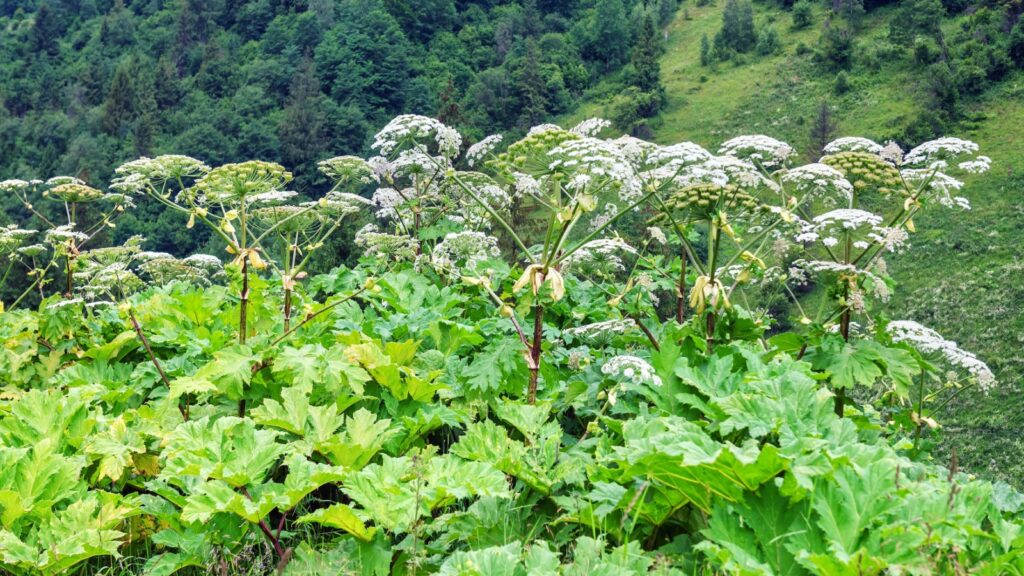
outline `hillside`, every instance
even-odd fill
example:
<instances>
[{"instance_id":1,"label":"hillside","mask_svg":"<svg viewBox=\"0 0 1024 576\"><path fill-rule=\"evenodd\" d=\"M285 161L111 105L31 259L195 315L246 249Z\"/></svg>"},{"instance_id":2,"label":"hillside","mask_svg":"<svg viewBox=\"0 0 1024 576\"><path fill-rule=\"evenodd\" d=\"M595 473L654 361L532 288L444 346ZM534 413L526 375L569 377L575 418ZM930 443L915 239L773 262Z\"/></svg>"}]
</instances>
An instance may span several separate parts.
<instances>
[{"instance_id":1,"label":"hillside","mask_svg":"<svg viewBox=\"0 0 1024 576\"><path fill-rule=\"evenodd\" d=\"M927 324L985 358L996 372L1001 386L988 396L967 391L947 406L939 420L945 424L945 446L956 446L961 464L969 471L1018 483L1024 475L1024 442L1018 432L1024 424L1024 284L1024 265L1019 248L1024 240L1024 85L1024 72L1016 71L975 98L965 101L961 118L947 128L948 134L974 140L993 161L993 171L967 180L965 190L972 203L971 212L930 211L922 221L924 233L912 237L914 248L909 254L892 258L889 265L898 284L889 314L894 319L909 317ZM669 97L666 109L650 124L656 141L663 143L690 140L711 148L732 137L748 133L763 133L788 142L809 156L809 132L820 103L827 99L838 125L835 135L863 135L881 142L894 138L906 145L905 130L927 107L927 76L910 62L890 62L877 69L855 64L849 74L850 91L836 96L833 75L816 64L811 53L797 55L799 44L813 45L819 35L825 11L816 6L813 26L801 31L791 31L791 13L763 3L755 4L758 25L771 24L782 38L777 55L749 57L744 64L719 63L714 70L700 64L699 48L702 35L712 36L721 26L723 2L716 6L685 5L668 28L661 73ZM858 39L860 54L883 43L896 8L883 6L866 13ZM610 114L609 98L589 100L572 116L573 120ZM944 20L943 29L953 33L968 16Z\"/></svg>"}]
</instances>

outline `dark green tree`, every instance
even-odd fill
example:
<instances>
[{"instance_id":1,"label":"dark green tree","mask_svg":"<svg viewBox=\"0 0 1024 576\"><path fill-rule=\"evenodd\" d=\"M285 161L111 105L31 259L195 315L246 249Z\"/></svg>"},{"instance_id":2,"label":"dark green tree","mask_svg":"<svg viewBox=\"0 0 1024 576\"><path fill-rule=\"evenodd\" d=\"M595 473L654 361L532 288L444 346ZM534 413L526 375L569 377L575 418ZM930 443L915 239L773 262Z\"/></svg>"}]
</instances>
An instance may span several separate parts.
<instances>
[{"instance_id":1,"label":"dark green tree","mask_svg":"<svg viewBox=\"0 0 1024 576\"><path fill-rule=\"evenodd\" d=\"M700 62L702 66L708 66L711 62L711 46L706 33L702 35L700 46Z\"/></svg>"},{"instance_id":2,"label":"dark green tree","mask_svg":"<svg viewBox=\"0 0 1024 576\"><path fill-rule=\"evenodd\" d=\"M286 165L302 168L300 174L311 177L315 174L314 163L328 154L326 137L327 117L323 105L323 97L312 60L306 59L293 77L286 106L281 117L277 130L281 148L281 158Z\"/></svg>"},{"instance_id":3,"label":"dark green tree","mask_svg":"<svg viewBox=\"0 0 1024 576\"><path fill-rule=\"evenodd\" d=\"M748 52L756 46L757 39L753 17L752 5L747 0L728 0L723 11L721 32L716 37L716 46L720 51L724 49L742 53Z\"/></svg>"},{"instance_id":4,"label":"dark green tree","mask_svg":"<svg viewBox=\"0 0 1024 576\"><path fill-rule=\"evenodd\" d=\"M793 5L792 12L792 28L795 30L802 30L810 27L813 17L812 3L808 0L799 0Z\"/></svg>"},{"instance_id":5,"label":"dark green tree","mask_svg":"<svg viewBox=\"0 0 1024 576\"><path fill-rule=\"evenodd\" d=\"M541 64L535 41L531 38L526 38L524 56L520 59L514 75L520 105L519 124L524 128L538 124L545 118L548 107L548 101L546 95L546 82L541 72Z\"/></svg>"},{"instance_id":6,"label":"dark green tree","mask_svg":"<svg viewBox=\"0 0 1024 576\"><path fill-rule=\"evenodd\" d=\"M838 127L838 124L834 117L831 107L827 101L822 101L819 105L810 129L809 140L808 161L816 161L822 156L825 146L835 138Z\"/></svg>"},{"instance_id":7,"label":"dark green tree","mask_svg":"<svg viewBox=\"0 0 1024 576\"><path fill-rule=\"evenodd\" d=\"M602 61L607 71L622 64L628 55L629 47L629 37L626 11L622 0L598 0L593 11L592 24L592 35L593 49L597 56L598 60Z\"/></svg>"}]
</instances>

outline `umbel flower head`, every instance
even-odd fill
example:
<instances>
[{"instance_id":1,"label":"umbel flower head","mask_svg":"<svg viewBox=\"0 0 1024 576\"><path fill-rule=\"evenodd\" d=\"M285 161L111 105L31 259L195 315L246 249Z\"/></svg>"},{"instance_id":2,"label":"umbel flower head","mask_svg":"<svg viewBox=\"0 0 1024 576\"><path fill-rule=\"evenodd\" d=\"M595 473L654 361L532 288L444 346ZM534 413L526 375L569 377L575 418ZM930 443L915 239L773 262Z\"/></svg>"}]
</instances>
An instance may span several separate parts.
<instances>
[{"instance_id":1,"label":"umbel flower head","mask_svg":"<svg viewBox=\"0 0 1024 576\"><path fill-rule=\"evenodd\" d=\"M491 258L496 258L500 256L500 251L497 244L497 239L481 232L471 231L448 233L443 240L437 243L430 255L430 265L440 273L447 275L454 279L463 276L481 276L479 268L482 263Z\"/></svg>"},{"instance_id":2,"label":"umbel flower head","mask_svg":"<svg viewBox=\"0 0 1024 576\"><path fill-rule=\"evenodd\" d=\"M433 144L441 155L450 158L458 154L462 143L462 136L453 128L449 127L437 120L424 116L409 114L405 114L396 117L392 120L379 132L375 135L375 139L371 147L379 151L381 155L388 156L400 148L407 146L425 146Z\"/></svg>"},{"instance_id":3,"label":"umbel flower head","mask_svg":"<svg viewBox=\"0 0 1024 576\"><path fill-rule=\"evenodd\" d=\"M910 193L902 184L900 171L875 153L855 151L847 151L823 157L821 162L841 172L852 185L857 192L869 190L874 190L885 196L897 193L906 195Z\"/></svg>"},{"instance_id":4,"label":"umbel flower head","mask_svg":"<svg viewBox=\"0 0 1024 576\"><path fill-rule=\"evenodd\" d=\"M319 170L338 184L369 184L377 179L374 169L364 159L354 156L339 156L318 162Z\"/></svg>"},{"instance_id":5,"label":"umbel flower head","mask_svg":"<svg viewBox=\"0 0 1024 576\"><path fill-rule=\"evenodd\" d=\"M166 182L190 181L205 174L210 170L209 166L198 160L184 155L163 155L153 158L143 157L122 165L115 170L116 177L110 186L114 189L132 193L144 193L147 186L151 186L155 189L162 187Z\"/></svg>"},{"instance_id":6,"label":"umbel flower head","mask_svg":"<svg viewBox=\"0 0 1024 576\"><path fill-rule=\"evenodd\" d=\"M56 185L48 190L44 190L43 196L69 203L87 203L99 200L104 197L104 193L96 189L81 183L73 182L69 182Z\"/></svg>"},{"instance_id":7,"label":"umbel flower head","mask_svg":"<svg viewBox=\"0 0 1024 576\"><path fill-rule=\"evenodd\" d=\"M697 219L710 219L717 214L724 211L732 214L762 212L767 210L757 199L731 185L705 184L698 184L689 186L675 192L666 200L666 204L670 210L683 213Z\"/></svg>"},{"instance_id":8,"label":"umbel flower head","mask_svg":"<svg viewBox=\"0 0 1024 576\"><path fill-rule=\"evenodd\" d=\"M552 160L550 156L551 152L567 141L577 140L584 137L553 125L536 126L523 138L513 143L491 163L495 169L510 177L516 174L527 174L535 177L548 173Z\"/></svg>"},{"instance_id":9,"label":"umbel flower head","mask_svg":"<svg viewBox=\"0 0 1024 576\"><path fill-rule=\"evenodd\" d=\"M916 322L907 320L889 322L887 329L894 342L905 342L925 354L934 354L943 358L952 365L965 369L974 378L981 389L987 393L995 386L996 380L990 368L973 353L963 350L954 342L945 339L939 333Z\"/></svg>"},{"instance_id":10,"label":"umbel flower head","mask_svg":"<svg viewBox=\"0 0 1024 576\"><path fill-rule=\"evenodd\" d=\"M879 154L883 150L883 146L872 140L861 137L841 137L827 144L823 149L823 153L827 155L835 155L844 152L866 152L872 154Z\"/></svg>"},{"instance_id":11,"label":"umbel flower head","mask_svg":"<svg viewBox=\"0 0 1024 576\"><path fill-rule=\"evenodd\" d=\"M768 169L782 167L795 152L793 148L784 142L764 135L746 135L730 139L721 145L718 154L730 156L749 161Z\"/></svg>"},{"instance_id":12,"label":"umbel flower head","mask_svg":"<svg viewBox=\"0 0 1024 576\"><path fill-rule=\"evenodd\" d=\"M824 163L812 163L783 171L780 176L781 181L791 189L795 196L799 196L801 200L818 200L827 206L834 206L838 204L847 206L852 199L854 187L846 178L842 172Z\"/></svg>"},{"instance_id":13,"label":"umbel flower head","mask_svg":"<svg viewBox=\"0 0 1024 576\"><path fill-rule=\"evenodd\" d=\"M283 189L284 185L291 181L293 175L277 163L259 161L248 161L240 163L227 164L211 170L196 182L194 189L199 192L197 200L203 204L218 203L235 205L243 202L246 197Z\"/></svg>"},{"instance_id":14,"label":"umbel flower head","mask_svg":"<svg viewBox=\"0 0 1024 576\"><path fill-rule=\"evenodd\" d=\"M11 224L6 226L0 227L0 256L8 257L24 246L27 240L36 234L36 230L21 229L14 224Z\"/></svg>"}]
</instances>

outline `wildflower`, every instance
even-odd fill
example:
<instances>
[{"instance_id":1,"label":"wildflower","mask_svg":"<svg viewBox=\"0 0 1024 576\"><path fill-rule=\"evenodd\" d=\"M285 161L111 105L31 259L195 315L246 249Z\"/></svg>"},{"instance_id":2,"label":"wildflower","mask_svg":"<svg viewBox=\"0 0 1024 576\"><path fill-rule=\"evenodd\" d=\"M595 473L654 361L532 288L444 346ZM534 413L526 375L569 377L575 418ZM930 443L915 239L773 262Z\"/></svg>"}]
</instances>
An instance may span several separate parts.
<instances>
[{"instance_id":1,"label":"wildflower","mask_svg":"<svg viewBox=\"0 0 1024 576\"><path fill-rule=\"evenodd\" d=\"M355 244L364 250L364 254L368 256L381 256L391 260L399 261L415 259L418 252L418 242L409 236L401 235L394 235L380 232L374 224L367 224L355 234Z\"/></svg>"},{"instance_id":2,"label":"wildflower","mask_svg":"<svg viewBox=\"0 0 1024 576\"><path fill-rule=\"evenodd\" d=\"M656 375L654 368L645 360L633 355L620 355L612 358L604 363L601 368L602 373L608 376L625 378L630 382L637 385L644 384L650 384L656 387L662 386L662 379Z\"/></svg>"},{"instance_id":3,"label":"wildflower","mask_svg":"<svg viewBox=\"0 0 1024 576\"><path fill-rule=\"evenodd\" d=\"M469 166L471 167L480 162L500 144L503 138L501 134L495 134L486 137L479 142L469 147L466 153L466 159Z\"/></svg>"},{"instance_id":4,"label":"wildflower","mask_svg":"<svg viewBox=\"0 0 1024 576\"><path fill-rule=\"evenodd\" d=\"M570 132L583 136L591 137L595 136L605 129L612 125L611 121L599 118L590 118L581 122L571 129Z\"/></svg>"},{"instance_id":5,"label":"wildflower","mask_svg":"<svg viewBox=\"0 0 1024 576\"><path fill-rule=\"evenodd\" d=\"M827 144L823 149L823 153L827 155L834 155L843 152L866 152L872 154L878 154L883 150L882 146L875 142L866 138L858 137L841 137Z\"/></svg>"},{"instance_id":6,"label":"wildflower","mask_svg":"<svg viewBox=\"0 0 1024 576\"><path fill-rule=\"evenodd\" d=\"M786 143L764 135L747 135L737 137L727 141L721 145L718 154L725 155L752 161L756 164L769 169L781 166L785 163L787 159L795 153L794 149Z\"/></svg>"},{"instance_id":7,"label":"wildflower","mask_svg":"<svg viewBox=\"0 0 1024 576\"><path fill-rule=\"evenodd\" d=\"M548 155L551 160L548 166L550 171L564 175L570 180L577 175L584 175L588 177L583 187L575 190L578 194L590 189L588 185L596 187L609 186L617 192L622 201L633 202L643 194L641 182L632 165L622 153L620 149L610 142L588 137L567 140L550 150Z\"/></svg>"},{"instance_id":8,"label":"wildflower","mask_svg":"<svg viewBox=\"0 0 1024 576\"><path fill-rule=\"evenodd\" d=\"M957 167L969 173L978 174L986 172L991 168L991 158L984 156L978 156L973 160L961 162Z\"/></svg>"},{"instance_id":9,"label":"wildflower","mask_svg":"<svg viewBox=\"0 0 1024 576\"><path fill-rule=\"evenodd\" d=\"M46 231L44 237L46 242L52 245L63 243L70 241L76 241L83 242L88 240L89 236L83 233L74 230L75 224L69 224L56 227Z\"/></svg>"},{"instance_id":10,"label":"wildflower","mask_svg":"<svg viewBox=\"0 0 1024 576\"><path fill-rule=\"evenodd\" d=\"M889 141L886 145L878 154L884 160L896 166L902 165L904 153L901 147L893 141Z\"/></svg>"},{"instance_id":11,"label":"wildflower","mask_svg":"<svg viewBox=\"0 0 1024 576\"><path fill-rule=\"evenodd\" d=\"M592 323L564 330L563 334L588 339L602 339L612 335L623 334L631 330L637 326L634 320L628 319L614 319Z\"/></svg>"},{"instance_id":12,"label":"wildflower","mask_svg":"<svg viewBox=\"0 0 1024 576\"><path fill-rule=\"evenodd\" d=\"M589 241L567 257L562 262L563 269L568 270L583 268L592 272L608 274L624 271L625 267L618 253L637 254L637 250L620 238L616 238L598 239Z\"/></svg>"},{"instance_id":13,"label":"wildflower","mask_svg":"<svg viewBox=\"0 0 1024 576\"><path fill-rule=\"evenodd\" d=\"M647 228L648 235L651 239L659 244L664 245L668 244L668 240L665 234L660 227L653 226Z\"/></svg>"},{"instance_id":14,"label":"wildflower","mask_svg":"<svg viewBox=\"0 0 1024 576\"><path fill-rule=\"evenodd\" d=\"M181 155L162 155L155 158L144 157L121 165L114 172L118 175L110 187L128 192L143 192L146 185L152 185L157 188L168 182L196 178L210 171L210 167L200 161L190 157Z\"/></svg>"},{"instance_id":15,"label":"wildflower","mask_svg":"<svg viewBox=\"0 0 1024 576\"><path fill-rule=\"evenodd\" d=\"M44 194L62 201L72 203L84 203L93 202L102 198L104 194L100 191L96 189L80 183L62 183L44 192Z\"/></svg>"},{"instance_id":16,"label":"wildflower","mask_svg":"<svg viewBox=\"0 0 1024 576\"><path fill-rule=\"evenodd\" d=\"M340 184L344 183L367 184L375 180L379 181L373 166L363 159L353 156L339 156L318 162L318 169L324 174Z\"/></svg>"},{"instance_id":17,"label":"wildflower","mask_svg":"<svg viewBox=\"0 0 1024 576\"><path fill-rule=\"evenodd\" d=\"M900 173L894 166L876 154L862 151L844 151L822 157L821 162L830 166L841 172L857 191L864 189L873 189L885 196L897 193L907 193L901 180Z\"/></svg>"},{"instance_id":18,"label":"wildflower","mask_svg":"<svg viewBox=\"0 0 1024 576\"><path fill-rule=\"evenodd\" d=\"M826 164L820 163L812 163L782 172L781 177L782 182L792 185L796 191L804 195L806 199L818 199L829 205L836 205L840 200L844 204L848 204L854 192L854 187L845 177L842 172Z\"/></svg>"},{"instance_id":19,"label":"wildflower","mask_svg":"<svg viewBox=\"0 0 1024 576\"><path fill-rule=\"evenodd\" d=\"M381 155L389 155L402 145L413 143L432 138L440 152L445 156L452 157L458 153L462 140L461 135L455 130L434 119L423 116L410 114L396 116L379 132L375 136L372 148L380 151Z\"/></svg>"},{"instance_id":20,"label":"wildflower","mask_svg":"<svg viewBox=\"0 0 1024 576\"><path fill-rule=\"evenodd\" d=\"M222 165L208 172L197 181L194 188L202 194L196 198L201 203L218 203L231 204L242 201L247 197L282 189L283 185L291 181L293 175L277 163L259 161L246 161L246 162Z\"/></svg>"},{"instance_id":21,"label":"wildflower","mask_svg":"<svg viewBox=\"0 0 1024 576\"><path fill-rule=\"evenodd\" d=\"M38 231L18 228L15 224L0 227L0 255L7 255L12 253L22 247L25 241L33 236Z\"/></svg>"},{"instance_id":22,"label":"wildflower","mask_svg":"<svg viewBox=\"0 0 1024 576\"><path fill-rule=\"evenodd\" d=\"M487 259L501 256L497 244L497 239L480 232L468 231L447 234L443 240L437 243L430 255L430 263L438 272L445 273L454 278L469 274L479 274L478 266Z\"/></svg>"},{"instance_id":23,"label":"wildflower","mask_svg":"<svg viewBox=\"0 0 1024 576\"><path fill-rule=\"evenodd\" d=\"M886 327L894 342L906 342L926 354L936 354L945 358L950 364L961 367L974 377L981 389L987 393L995 386L996 382L994 375L988 366L974 354L961 349L955 342L947 340L935 331L916 322L908 320L890 322Z\"/></svg>"},{"instance_id":24,"label":"wildflower","mask_svg":"<svg viewBox=\"0 0 1024 576\"><path fill-rule=\"evenodd\" d=\"M976 143L966 140L950 137L945 137L925 142L910 150L902 162L904 166L931 166L937 161L945 161L964 156L972 156L980 149Z\"/></svg>"},{"instance_id":25,"label":"wildflower","mask_svg":"<svg viewBox=\"0 0 1024 576\"><path fill-rule=\"evenodd\" d=\"M293 191L284 191L274 190L248 196L245 199L246 203L252 205L277 205L282 203L289 199L298 195L298 193Z\"/></svg>"}]
</instances>

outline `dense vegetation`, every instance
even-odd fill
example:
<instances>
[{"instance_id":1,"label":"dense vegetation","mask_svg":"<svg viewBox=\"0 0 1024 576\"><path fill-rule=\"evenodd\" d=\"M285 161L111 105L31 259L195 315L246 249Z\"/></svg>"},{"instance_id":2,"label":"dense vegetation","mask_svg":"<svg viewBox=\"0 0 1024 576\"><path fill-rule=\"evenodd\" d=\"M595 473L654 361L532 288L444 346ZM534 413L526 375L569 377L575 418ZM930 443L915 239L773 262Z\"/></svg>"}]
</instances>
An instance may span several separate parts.
<instances>
[{"instance_id":1,"label":"dense vegetation","mask_svg":"<svg viewBox=\"0 0 1024 576\"><path fill-rule=\"evenodd\" d=\"M1002 281L1020 275L1019 245L1024 224L1024 149L1018 127L1024 122L1021 59L1013 47L1023 31L1017 5L984 3L948 8L939 22L949 48L951 71L962 69L952 56L973 45L1008 51L1014 64L1001 81L985 80L966 93L958 91L954 115L947 117L931 98L933 74L914 60L913 51L890 43L891 23L901 9L893 4L867 3L852 40L850 67L844 71L849 91L836 92L837 72L824 66L819 55L825 23L843 22L827 8L812 2L809 26L794 28L794 11L767 3L754 3L755 29L775 28L781 40L776 54L744 53L705 67L700 64L701 36L711 39L723 28L724 2L717 5L685 4L669 29L662 63L662 80L669 97L666 107L650 125L656 141L667 142L689 139L708 146L755 129L795 144L807 160L816 159L823 144L842 134L865 134L880 142L894 140L908 147L944 129L929 119L939 116L948 131L973 138L993 159L994 170L983 178L968 178L974 202L970 219L946 211L923 215L930 231L915 236L915 252L926 257L895 257L889 262L898 287L888 313L925 321L954 340L985 354L1003 384L989 395L963 394L943 414L945 451L956 445L962 464L978 473L1016 483L1024 476L1024 443L1017 432L1024 424L1024 358L1020 354L1024 321L1020 308L1024 295L1019 283ZM571 118L613 114L614 98L597 98L587 101ZM989 27L989 33L967 34L981 23Z\"/></svg>"},{"instance_id":2,"label":"dense vegetation","mask_svg":"<svg viewBox=\"0 0 1024 576\"><path fill-rule=\"evenodd\" d=\"M1020 496L1003 484L988 485L958 471L1020 485L1024 321L1018 245L1024 224L1021 190L1024 30L1019 2L683 2L590 2L0 2L0 177L41 178L0 183L2 277L0 443L13 463L37 444L46 479L18 467L3 480L2 571L165 572L180 564L232 573L286 565L291 573L360 572L529 573L684 569L735 573L1018 572ZM992 158L966 167L993 172L942 183L864 184L911 196L920 185L929 196L901 226L910 233L911 254L891 253L845 278L822 269L823 248L814 218L863 168L836 157L853 145L906 172L922 165L901 153L946 132L968 135ZM699 147L605 140L581 185L554 163L568 141L603 128L594 121L501 151L494 130L514 139L550 116L611 118L616 132L710 147L754 129L798 144L795 150L767 137L734 139L717 153L751 162L737 173L706 159ZM405 118L431 156L402 154L413 142L375 129L408 109L436 115L482 145L458 154L454 132L425 119ZM578 190L624 169L601 154L624 157L642 185L662 184L631 211L614 184L589 195ZM898 205L860 192L850 201L887 219L858 221L848 242L875 243ZM169 441L206 417L198 438L249 436L211 456ZM656 171L657 159L721 173L711 189ZM795 218L772 229L786 242L745 247L772 205ZM250 444L277 446L243 479L222 472ZM170 155L113 168L130 157L184 151L214 165L260 157L280 162L221 166L216 186L205 163ZM829 528L825 510L861 503L853 524ZM395 516L360 483L412 504ZM974 210L931 209L941 197L950 205L962 185ZM254 200L209 203L219 185ZM778 469L752 467L748 459L776 449ZM694 459L694 445L710 460L679 473L677 458ZM722 209L722 220L693 214L701 200ZM316 162L332 154L371 152L378 158ZM211 510L181 508L201 492ZM53 488L30 493L19 487L33 479ZM473 478L463 487L440 480L459 474ZM861 140L833 140L852 132L889 146ZM800 173L814 181L815 195L800 186ZM557 188L566 198L538 201Z\"/></svg>"},{"instance_id":3,"label":"dense vegetation","mask_svg":"<svg viewBox=\"0 0 1024 576\"><path fill-rule=\"evenodd\" d=\"M61 222L34 213L41 230L3 228L3 253L27 266L40 307L8 310L0 317L0 367L7 380L0 403L0 566L14 573L217 573L370 574L874 574L908 572L1003 574L1024 571L1023 495L959 472L956 459L938 467L930 456L937 411L966 389L990 390L999 384L984 361L915 321L891 321L877 312L892 292L884 256L904 250L922 212L969 208L954 173L986 173L991 162L973 142L947 137L905 151L857 137L830 142L820 163L798 165L793 147L763 135L731 138L713 154L689 141L663 147L630 137L599 139L608 123L590 119L570 130L544 124L503 149L497 135L464 150L459 132L427 117L404 115L376 134L370 160L344 155L318 164L333 188L318 201L302 202L284 189L293 176L277 163L251 161L212 167L184 155L143 158L120 166L107 194L69 177L1 184L31 211L47 201L64 207ZM219 237L233 260L146 252L135 239L120 246L89 248L96 234L138 203L156 204ZM310 279L305 267L345 220L364 218L374 215L355 235L361 261ZM780 297L800 311L792 330L770 333ZM800 296L812 285L823 295L812 310ZM371 199L352 193L373 182L379 186Z\"/></svg>"}]
</instances>

